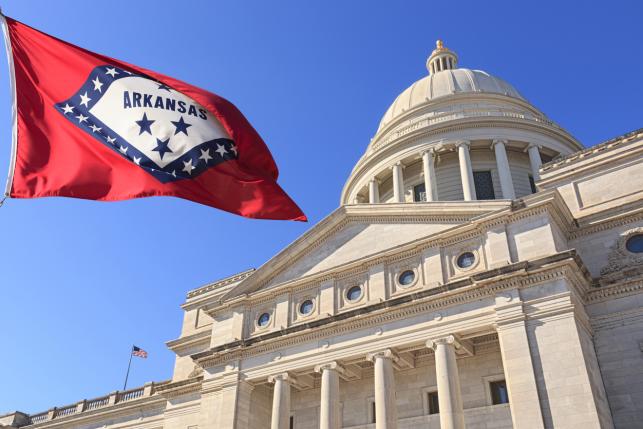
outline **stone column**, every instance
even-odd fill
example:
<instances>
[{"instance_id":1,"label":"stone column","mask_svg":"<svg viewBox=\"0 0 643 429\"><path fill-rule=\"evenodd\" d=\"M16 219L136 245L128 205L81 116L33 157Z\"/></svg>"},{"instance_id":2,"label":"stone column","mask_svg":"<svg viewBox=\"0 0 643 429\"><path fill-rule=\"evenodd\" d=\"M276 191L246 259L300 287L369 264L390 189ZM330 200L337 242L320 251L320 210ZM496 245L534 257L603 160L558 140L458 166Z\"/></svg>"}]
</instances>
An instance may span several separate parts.
<instances>
[{"instance_id":1,"label":"stone column","mask_svg":"<svg viewBox=\"0 0 643 429\"><path fill-rule=\"evenodd\" d=\"M437 186L435 174L435 152L433 148L432 148L422 152L423 169L425 189L426 193L426 199L428 202L437 200Z\"/></svg>"},{"instance_id":2,"label":"stone column","mask_svg":"<svg viewBox=\"0 0 643 429\"><path fill-rule=\"evenodd\" d=\"M394 202L399 203L404 202L404 184L403 171L404 165L400 162L398 162L392 166L393 186Z\"/></svg>"},{"instance_id":3,"label":"stone column","mask_svg":"<svg viewBox=\"0 0 643 429\"><path fill-rule=\"evenodd\" d=\"M287 373L280 374L269 377L269 382L274 383L272 412L271 423L271 429L289 429L290 409L290 396L291 384L293 380L291 375Z\"/></svg>"},{"instance_id":4,"label":"stone column","mask_svg":"<svg viewBox=\"0 0 643 429\"><path fill-rule=\"evenodd\" d=\"M440 429L465 429L464 418L459 378L455 352L456 340L453 334L445 337L427 341L426 346L434 350L439 407L440 423Z\"/></svg>"},{"instance_id":5,"label":"stone column","mask_svg":"<svg viewBox=\"0 0 643 429\"><path fill-rule=\"evenodd\" d=\"M492 147L495 151L495 155L502 193L503 199L508 199L512 200L516 198L509 164L506 151L507 140L499 140L497 139L492 141Z\"/></svg>"},{"instance_id":6,"label":"stone column","mask_svg":"<svg viewBox=\"0 0 643 429\"><path fill-rule=\"evenodd\" d=\"M321 373L321 391L320 414L320 429L341 429L341 420L339 394L339 375L344 369L336 362L331 362L326 364L318 365L314 368L315 372Z\"/></svg>"},{"instance_id":7,"label":"stone column","mask_svg":"<svg viewBox=\"0 0 643 429\"><path fill-rule=\"evenodd\" d=\"M455 143L458 153L461 179L464 197L465 201L477 200L476 194L469 151L470 142L466 141L460 141Z\"/></svg>"},{"instance_id":8,"label":"stone column","mask_svg":"<svg viewBox=\"0 0 643 429\"><path fill-rule=\"evenodd\" d=\"M379 203L379 182L380 181L375 178L374 178L369 181L369 203L374 204Z\"/></svg>"},{"instance_id":9,"label":"stone column","mask_svg":"<svg viewBox=\"0 0 643 429\"><path fill-rule=\"evenodd\" d=\"M391 349L381 351L367 354L367 360L373 362L374 366L374 384L376 421L375 425L376 429L397 429L397 423L396 396L393 363L397 358Z\"/></svg>"},{"instance_id":10,"label":"stone column","mask_svg":"<svg viewBox=\"0 0 643 429\"><path fill-rule=\"evenodd\" d=\"M539 151L540 146L533 144L529 144L527 148L528 153L530 161L530 164L534 181L540 180L539 170L542 164L541 157Z\"/></svg>"}]
</instances>

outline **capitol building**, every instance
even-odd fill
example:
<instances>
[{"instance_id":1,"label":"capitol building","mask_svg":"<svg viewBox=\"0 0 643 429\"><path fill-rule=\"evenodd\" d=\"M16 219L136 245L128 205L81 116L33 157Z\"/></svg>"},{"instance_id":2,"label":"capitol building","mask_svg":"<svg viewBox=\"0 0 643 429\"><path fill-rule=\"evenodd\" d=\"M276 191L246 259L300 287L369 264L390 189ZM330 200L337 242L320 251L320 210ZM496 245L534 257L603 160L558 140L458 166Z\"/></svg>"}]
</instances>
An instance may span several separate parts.
<instances>
[{"instance_id":1,"label":"capitol building","mask_svg":"<svg viewBox=\"0 0 643 429\"><path fill-rule=\"evenodd\" d=\"M17 411L0 416L0 428L57 429L340 429L643 428L643 129L588 148L525 99L512 85L483 71L460 67L458 55L439 41L426 62L428 74L404 90L384 113L376 132L345 183L338 208L262 266L189 291L183 304L184 320L179 336L166 344L176 355L172 379L57 406L32 415Z\"/></svg>"}]
</instances>

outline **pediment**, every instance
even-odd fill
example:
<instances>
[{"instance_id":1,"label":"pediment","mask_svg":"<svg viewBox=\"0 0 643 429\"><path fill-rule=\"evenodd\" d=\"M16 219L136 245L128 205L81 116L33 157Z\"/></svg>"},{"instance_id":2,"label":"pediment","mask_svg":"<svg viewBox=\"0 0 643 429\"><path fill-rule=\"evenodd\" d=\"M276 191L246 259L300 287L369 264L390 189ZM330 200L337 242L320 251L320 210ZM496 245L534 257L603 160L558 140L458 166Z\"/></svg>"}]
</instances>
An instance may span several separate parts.
<instances>
[{"instance_id":1,"label":"pediment","mask_svg":"<svg viewBox=\"0 0 643 429\"><path fill-rule=\"evenodd\" d=\"M505 201L473 202L458 201L429 203L364 205L342 206L328 216L258 269L254 273L231 290L223 299L227 299L265 289L270 289L299 279L330 271L336 268L455 227L483 214L507 208L509 203Z\"/></svg>"}]
</instances>

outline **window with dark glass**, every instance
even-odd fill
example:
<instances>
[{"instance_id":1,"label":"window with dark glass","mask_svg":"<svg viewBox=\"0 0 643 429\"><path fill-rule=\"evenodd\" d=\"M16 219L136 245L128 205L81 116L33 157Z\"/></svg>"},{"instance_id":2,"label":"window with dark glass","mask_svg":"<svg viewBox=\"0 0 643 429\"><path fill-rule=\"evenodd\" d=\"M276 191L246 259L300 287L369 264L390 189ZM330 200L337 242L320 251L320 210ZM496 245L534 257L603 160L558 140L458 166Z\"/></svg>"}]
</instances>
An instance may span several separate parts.
<instances>
[{"instance_id":1,"label":"window with dark glass","mask_svg":"<svg viewBox=\"0 0 643 429\"><path fill-rule=\"evenodd\" d=\"M492 402L493 405L504 404L509 402L508 393L506 384L505 380L500 380L498 381L490 382L490 387Z\"/></svg>"},{"instance_id":2,"label":"window with dark glass","mask_svg":"<svg viewBox=\"0 0 643 429\"><path fill-rule=\"evenodd\" d=\"M536 194L537 190L534 179L532 175L530 175L528 176L531 192Z\"/></svg>"},{"instance_id":3,"label":"window with dark glass","mask_svg":"<svg viewBox=\"0 0 643 429\"><path fill-rule=\"evenodd\" d=\"M636 234L627 239L626 244L626 248L629 252L636 253L643 253L643 234Z\"/></svg>"},{"instance_id":4,"label":"window with dark glass","mask_svg":"<svg viewBox=\"0 0 643 429\"><path fill-rule=\"evenodd\" d=\"M428 414L437 414L439 413L439 409L438 392L436 391L434 392L428 392L427 394L428 410Z\"/></svg>"},{"instance_id":5,"label":"window with dark glass","mask_svg":"<svg viewBox=\"0 0 643 429\"><path fill-rule=\"evenodd\" d=\"M372 402L371 403L371 423L376 423L376 405L374 401Z\"/></svg>"},{"instance_id":6,"label":"window with dark glass","mask_svg":"<svg viewBox=\"0 0 643 429\"><path fill-rule=\"evenodd\" d=\"M492 176L490 171L474 171L473 174L474 179L474 183L476 194L478 200L490 200L495 199L495 195L494 191L493 186Z\"/></svg>"},{"instance_id":7,"label":"window with dark glass","mask_svg":"<svg viewBox=\"0 0 643 429\"><path fill-rule=\"evenodd\" d=\"M413 189L414 193L414 201L416 202L420 202L427 201L426 196L426 190L425 185L424 183L416 185Z\"/></svg>"},{"instance_id":8,"label":"window with dark glass","mask_svg":"<svg viewBox=\"0 0 643 429\"><path fill-rule=\"evenodd\" d=\"M289 429L294 429L294 416L291 415L289 419Z\"/></svg>"}]
</instances>

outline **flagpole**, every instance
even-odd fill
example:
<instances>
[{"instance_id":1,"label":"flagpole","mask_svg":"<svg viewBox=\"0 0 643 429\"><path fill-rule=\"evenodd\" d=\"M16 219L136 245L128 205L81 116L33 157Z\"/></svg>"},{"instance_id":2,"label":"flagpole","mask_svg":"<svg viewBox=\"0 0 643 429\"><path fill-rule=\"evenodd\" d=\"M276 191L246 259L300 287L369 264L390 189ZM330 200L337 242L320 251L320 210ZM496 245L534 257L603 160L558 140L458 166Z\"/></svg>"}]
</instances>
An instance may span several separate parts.
<instances>
[{"instance_id":1,"label":"flagpole","mask_svg":"<svg viewBox=\"0 0 643 429\"><path fill-rule=\"evenodd\" d=\"M133 353L134 347L134 345L132 345L132 347L130 351L130 354L128 366L125 379L123 390L126 390L127 383L130 370Z\"/></svg>"},{"instance_id":2,"label":"flagpole","mask_svg":"<svg viewBox=\"0 0 643 429\"><path fill-rule=\"evenodd\" d=\"M2 198L2 203L9 196L11 191L16 162L17 142L17 100L16 91L15 70L10 36L9 33L9 29L5 17L0 7L0 23L2 26L9 69L10 86L12 97L12 140L9 169L4 198Z\"/></svg>"}]
</instances>

